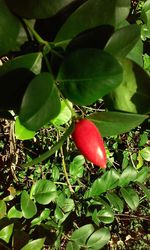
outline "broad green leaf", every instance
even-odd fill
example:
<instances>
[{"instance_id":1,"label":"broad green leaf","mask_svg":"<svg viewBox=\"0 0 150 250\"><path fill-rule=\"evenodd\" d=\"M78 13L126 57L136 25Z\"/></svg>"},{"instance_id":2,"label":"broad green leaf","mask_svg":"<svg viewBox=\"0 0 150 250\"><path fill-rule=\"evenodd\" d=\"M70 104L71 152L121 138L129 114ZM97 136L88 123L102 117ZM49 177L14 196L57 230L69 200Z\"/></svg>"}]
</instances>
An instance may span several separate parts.
<instances>
[{"instance_id":1,"label":"broad green leaf","mask_svg":"<svg viewBox=\"0 0 150 250\"><path fill-rule=\"evenodd\" d=\"M122 83L113 91L108 95L105 98L105 103L109 110L116 110L134 113L138 113L143 114L149 113L150 109L150 86L149 81L150 83L150 78L148 74L140 66L133 62L126 59L122 60L122 65L124 70Z\"/></svg>"},{"instance_id":2,"label":"broad green leaf","mask_svg":"<svg viewBox=\"0 0 150 250\"><path fill-rule=\"evenodd\" d=\"M11 218L20 218L18 219L22 218L23 215L21 211L17 210L15 206L13 206L13 208L12 206L8 212L8 216L9 220Z\"/></svg>"},{"instance_id":3,"label":"broad green leaf","mask_svg":"<svg viewBox=\"0 0 150 250\"><path fill-rule=\"evenodd\" d=\"M52 120L51 121L54 125L59 126L66 124L71 118L72 116L72 114L66 103L68 103L68 104L72 109L72 103L67 100L66 101L62 100L61 103L61 108L60 112L57 117L56 117Z\"/></svg>"},{"instance_id":4,"label":"broad green leaf","mask_svg":"<svg viewBox=\"0 0 150 250\"><path fill-rule=\"evenodd\" d=\"M60 101L58 93L55 85L54 84L50 74L48 73L42 73L38 75L30 82L30 83L24 95L22 102L20 111L19 118L21 122L27 129L35 131L39 129L45 124L55 117L56 117L60 110Z\"/></svg>"},{"instance_id":5,"label":"broad green leaf","mask_svg":"<svg viewBox=\"0 0 150 250\"><path fill-rule=\"evenodd\" d=\"M27 219L29 219L33 217L37 212L37 209L35 204L33 200L31 200L27 192L24 190L21 195L21 208L23 216Z\"/></svg>"},{"instance_id":6,"label":"broad green leaf","mask_svg":"<svg viewBox=\"0 0 150 250\"><path fill-rule=\"evenodd\" d=\"M74 1L72 0L59 0L55 1L51 0L22 0L21 2L18 0L14 0L13 2L10 0L6 0L6 2L11 10L17 14L18 15L22 17L35 19L36 18L47 18L54 15L62 9Z\"/></svg>"},{"instance_id":7,"label":"broad green leaf","mask_svg":"<svg viewBox=\"0 0 150 250\"><path fill-rule=\"evenodd\" d=\"M11 224L7 226L0 230L0 239L4 240L6 243L9 243L10 238L13 232L13 228L14 224Z\"/></svg>"},{"instance_id":8,"label":"broad green leaf","mask_svg":"<svg viewBox=\"0 0 150 250\"><path fill-rule=\"evenodd\" d=\"M122 187L125 186L127 186L131 181L135 181L135 180L137 176L137 171L135 170L136 169L130 166L128 166L123 172L120 177L118 185Z\"/></svg>"},{"instance_id":9,"label":"broad green leaf","mask_svg":"<svg viewBox=\"0 0 150 250\"><path fill-rule=\"evenodd\" d=\"M131 50L140 38L140 26L136 24L132 24L134 25L129 25L122 28L116 31L110 38L107 43L105 47L105 51L117 57L125 57Z\"/></svg>"},{"instance_id":10,"label":"broad green leaf","mask_svg":"<svg viewBox=\"0 0 150 250\"><path fill-rule=\"evenodd\" d=\"M75 242L73 242L69 241L66 247L66 250L80 250L80 246Z\"/></svg>"},{"instance_id":11,"label":"broad green leaf","mask_svg":"<svg viewBox=\"0 0 150 250\"><path fill-rule=\"evenodd\" d=\"M114 220L114 215L111 209L109 209L105 208L105 209L100 210L97 215L100 221L106 224L109 224L113 222Z\"/></svg>"},{"instance_id":12,"label":"broad green leaf","mask_svg":"<svg viewBox=\"0 0 150 250\"><path fill-rule=\"evenodd\" d=\"M80 6L67 20L63 25L56 37L55 42L59 42L63 40L69 40L74 37L81 32L94 27L105 24L116 25L126 18L129 12L130 8L130 1L128 0L110 0L112 1L107 0L103 1L104 0L89 0Z\"/></svg>"},{"instance_id":13,"label":"broad green leaf","mask_svg":"<svg viewBox=\"0 0 150 250\"><path fill-rule=\"evenodd\" d=\"M8 61L8 62L4 63L4 65L0 67L0 90L1 88L0 97L0 109L8 110L17 109L17 112L20 108L22 98L29 83L33 78L35 75L39 73L41 69L42 55L41 53L31 53L31 54L20 56Z\"/></svg>"},{"instance_id":14,"label":"broad green leaf","mask_svg":"<svg viewBox=\"0 0 150 250\"><path fill-rule=\"evenodd\" d=\"M120 190L122 195L124 199L128 205L132 210L136 210L139 204L139 197L137 193L131 188L127 187L128 188L121 188L121 190Z\"/></svg>"},{"instance_id":15,"label":"broad green leaf","mask_svg":"<svg viewBox=\"0 0 150 250\"><path fill-rule=\"evenodd\" d=\"M33 250L34 249L39 250L43 249L45 238L39 238L41 239L37 239L32 241L28 243L22 248L20 249L23 250Z\"/></svg>"},{"instance_id":16,"label":"broad green leaf","mask_svg":"<svg viewBox=\"0 0 150 250\"><path fill-rule=\"evenodd\" d=\"M109 201L111 206L116 210L121 213L123 212L124 204L122 200L121 200L117 194L113 193L107 193L106 197Z\"/></svg>"},{"instance_id":17,"label":"broad green leaf","mask_svg":"<svg viewBox=\"0 0 150 250\"><path fill-rule=\"evenodd\" d=\"M17 69L20 68L28 69L29 70L35 74L39 74L41 70L42 58L42 53L40 52L36 52L34 53L30 53L25 55L19 56L11 60L10 60L3 64L4 65L0 67L0 76L1 76L9 72Z\"/></svg>"},{"instance_id":18,"label":"broad green leaf","mask_svg":"<svg viewBox=\"0 0 150 250\"><path fill-rule=\"evenodd\" d=\"M48 204L52 201L56 199L57 195L56 187L54 183L48 180L44 179L42 180L40 180L35 183L33 187L32 194L32 195L38 203L44 205Z\"/></svg>"},{"instance_id":19,"label":"broad green leaf","mask_svg":"<svg viewBox=\"0 0 150 250\"><path fill-rule=\"evenodd\" d=\"M103 248L103 246L104 246L109 242L111 234L110 236L110 234L109 230L106 228L102 228L98 230L92 234L88 240L87 245L88 249L91 250L99 250Z\"/></svg>"},{"instance_id":20,"label":"broad green leaf","mask_svg":"<svg viewBox=\"0 0 150 250\"><path fill-rule=\"evenodd\" d=\"M100 131L100 132L104 137L109 136L116 135L127 132L136 127L143 122L145 122L143 121L149 117L146 115L133 114L129 113L117 112L99 112L97 113L93 113L93 114L88 116L87 118L93 122L94 122Z\"/></svg>"},{"instance_id":21,"label":"broad green leaf","mask_svg":"<svg viewBox=\"0 0 150 250\"><path fill-rule=\"evenodd\" d=\"M138 144L140 146L144 146L148 141L148 136L146 132L142 133L144 134L140 134L140 140Z\"/></svg>"},{"instance_id":22,"label":"broad green leaf","mask_svg":"<svg viewBox=\"0 0 150 250\"><path fill-rule=\"evenodd\" d=\"M4 216L5 217L7 209L6 204L4 200L0 200L0 218L1 220Z\"/></svg>"},{"instance_id":23,"label":"broad green leaf","mask_svg":"<svg viewBox=\"0 0 150 250\"><path fill-rule=\"evenodd\" d=\"M149 171L148 167L143 167L139 172L138 170L137 176L135 181L140 183L144 183L147 178L148 180L149 175Z\"/></svg>"},{"instance_id":24,"label":"broad green leaf","mask_svg":"<svg viewBox=\"0 0 150 250\"><path fill-rule=\"evenodd\" d=\"M122 79L122 69L120 65L116 59L107 53L101 51L97 49L83 49L74 52L69 55L64 61L60 68L57 79L60 83L60 87L66 97L74 103L80 105L89 105L96 101L114 89L121 83Z\"/></svg>"},{"instance_id":25,"label":"broad green leaf","mask_svg":"<svg viewBox=\"0 0 150 250\"><path fill-rule=\"evenodd\" d=\"M73 163L72 161L69 168L69 172L72 177L76 179L79 178L81 178L83 176L84 166L83 166L85 162L85 158L81 155L76 156L73 160Z\"/></svg>"},{"instance_id":26,"label":"broad green leaf","mask_svg":"<svg viewBox=\"0 0 150 250\"><path fill-rule=\"evenodd\" d=\"M22 140L26 140L31 139L34 137L36 132L34 131L29 130L22 125L19 119L19 117L17 117L15 123L15 133L16 139Z\"/></svg>"},{"instance_id":27,"label":"broad green leaf","mask_svg":"<svg viewBox=\"0 0 150 250\"><path fill-rule=\"evenodd\" d=\"M10 12L6 5L5 0L0 0L0 55L4 55L8 53L9 51L15 47L16 41L19 31L20 26L19 19Z\"/></svg>"},{"instance_id":28,"label":"broad green leaf","mask_svg":"<svg viewBox=\"0 0 150 250\"><path fill-rule=\"evenodd\" d=\"M86 241L89 237L94 231L94 228L92 224L89 224L85 225L74 231L71 236L70 240L74 241L78 244L80 245L84 245Z\"/></svg>"},{"instance_id":29,"label":"broad green leaf","mask_svg":"<svg viewBox=\"0 0 150 250\"><path fill-rule=\"evenodd\" d=\"M144 160L149 161L150 161L150 147L146 146L148 147L143 148L140 152L140 153Z\"/></svg>"},{"instance_id":30,"label":"broad green leaf","mask_svg":"<svg viewBox=\"0 0 150 250\"><path fill-rule=\"evenodd\" d=\"M55 214L54 215L57 220L59 220L63 219L64 214L63 213L61 209L57 206L56 205Z\"/></svg>"}]
</instances>

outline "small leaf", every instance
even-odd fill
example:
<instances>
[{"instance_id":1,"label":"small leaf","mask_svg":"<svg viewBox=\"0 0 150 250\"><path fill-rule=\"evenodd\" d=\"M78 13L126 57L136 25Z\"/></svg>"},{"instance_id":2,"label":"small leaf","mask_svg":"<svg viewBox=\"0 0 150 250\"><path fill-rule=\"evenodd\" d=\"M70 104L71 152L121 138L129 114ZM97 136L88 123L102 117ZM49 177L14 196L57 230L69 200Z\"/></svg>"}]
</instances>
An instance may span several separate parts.
<instances>
[{"instance_id":1,"label":"small leaf","mask_svg":"<svg viewBox=\"0 0 150 250\"><path fill-rule=\"evenodd\" d=\"M60 87L66 97L74 103L78 105L89 105L93 103L114 89L121 83L122 79L122 69L120 65L116 59L109 54L105 52L101 51L97 49L81 49L83 50L78 50L72 53L67 57L64 60L60 68L57 79L60 83Z\"/></svg>"},{"instance_id":2,"label":"small leaf","mask_svg":"<svg viewBox=\"0 0 150 250\"><path fill-rule=\"evenodd\" d=\"M41 180L40 180L35 183L32 189L33 189L32 191L32 195L38 203L44 205L48 204L52 201L56 199L57 195L56 187L54 183L48 180L43 180L45 179Z\"/></svg>"},{"instance_id":3,"label":"small leaf","mask_svg":"<svg viewBox=\"0 0 150 250\"><path fill-rule=\"evenodd\" d=\"M88 248L88 249L93 250L99 250L109 242L110 238L110 233L108 229L106 228L102 228L98 230L92 234L88 240L87 244Z\"/></svg>"},{"instance_id":4,"label":"small leaf","mask_svg":"<svg viewBox=\"0 0 150 250\"><path fill-rule=\"evenodd\" d=\"M136 181L135 180L137 176L137 171L132 167L130 166L126 168L121 175L119 180L119 184L117 184L121 187L126 186L132 181Z\"/></svg>"},{"instance_id":5,"label":"small leaf","mask_svg":"<svg viewBox=\"0 0 150 250\"><path fill-rule=\"evenodd\" d=\"M69 241L66 247L66 250L80 250L80 246L75 242L73 242Z\"/></svg>"},{"instance_id":6,"label":"small leaf","mask_svg":"<svg viewBox=\"0 0 150 250\"><path fill-rule=\"evenodd\" d=\"M4 200L0 200L0 218L1 220L4 216L5 218L7 208L6 205L5 201Z\"/></svg>"},{"instance_id":7,"label":"small leaf","mask_svg":"<svg viewBox=\"0 0 150 250\"><path fill-rule=\"evenodd\" d=\"M11 224L7 226L0 230L0 239L4 240L6 243L9 243L10 238L13 232L13 230L14 224Z\"/></svg>"},{"instance_id":8,"label":"small leaf","mask_svg":"<svg viewBox=\"0 0 150 250\"><path fill-rule=\"evenodd\" d=\"M97 215L100 221L106 224L109 224L113 222L114 220L114 215L111 209L109 209L105 208L105 209L98 211Z\"/></svg>"},{"instance_id":9,"label":"small leaf","mask_svg":"<svg viewBox=\"0 0 150 250\"><path fill-rule=\"evenodd\" d=\"M132 210L136 210L139 204L139 197L137 193L131 188L121 188L121 193L124 199L128 205Z\"/></svg>"},{"instance_id":10,"label":"small leaf","mask_svg":"<svg viewBox=\"0 0 150 250\"><path fill-rule=\"evenodd\" d=\"M91 187L89 191L89 195L87 196L91 197L94 196L98 196L102 193L106 192L107 188L106 189L105 181L103 179L99 178L95 180Z\"/></svg>"},{"instance_id":11,"label":"small leaf","mask_svg":"<svg viewBox=\"0 0 150 250\"><path fill-rule=\"evenodd\" d=\"M17 117L15 123L15 133L16 139L22 140L26 140L31 139L35 136L36 132L31 130L29 130L22 125L19 119L19 117Z\"/></svg>"},{"instance_id":12,"label":"small leaf","mask_svg":"<svg viewBox=\"0 0 150 250\"><path fill-rule=\"evenodd\" d=\"M112 169L111 170L106 172L101 178L104 182L105 184L106 190L115 189L113 188L117 187L120 176L118 172L116 170Z\"/></svg>"},{"instance_id":13,"label":"small leaf","mask_svg":"<svg viewBox=\"0 0 150 250\"><path fill-rule=\"evenodd\" d=\"M45 238L39 238L41 239L37 239L32 241L28 243L22 248L20 249L23 250L34 250L32 249L41 250L43 248L44 244Z\"/></svg>"},{"instance_id":14,"label":"small leaf","mask_svg":"<svg viewBox=\"0 0 150 250\"><path fill-rule=\"evenodd\" d=\"M134 180L140 183L144 183L146 179L148 179L149 170L148 167L143 167L137 174L136 180Z\"/></svg>"},{"instance_id":15,"label":"small leaf","mask_svg":"<svg viewBox=\"0 0 150 250\"><path fill-rule=\"evenodd\" d=\"M30 198L27 192L24 190L21 195L21 208L23 216L27 219L29 219L33 217L37 212L37 209L35 204Z\"/></svg>"},{"instance_id":16,"label":"small leaf","mask_svg":"<svg viewBox=\"0 0 150 250\"><path fill-rule=\"evenodd\" d=\"M85 225L74 231L70 239L74 241L78 244L80 245L84 245L89 236L94 232L94 228L92 224L89 224Z\"/></svg>"},{"instance_id":17,"label":"small leaf","mask_svg":"<svg viewBox=\"0 0 150 250\"><path fill-rule=\"evenodd\" d=\"M56 117L60 110L60 102L58 93L55 85L54 84L50 74L46 72L47 73L42 73L36 76L30 83L24 95L21 106L19 117L20 121L27 129L35 131L39 129L45 124L55 117Z\"/></svg>"},{"instance_id":18,"label":"small leaf","mask_svg":"<svg viewBox=\"0 0 150 250\"><path fill-rule=\"evenodd\" d=\"M114 209L121 213L123 212L124 205L122 200L121 200L117 194L113 193L107 193L106 198L107 198Z\"/></svg>"},{"instance_id":19,"label":"small leaf","mask_svg":"<svg viewBox=\"0 0 150 250\"><path fill-rule=\"evenodd\" d=\"M63 204L60 206L63 212L65 213L70 212L74 209L75 205L73 199L66 198L68 199L65 199Z\"/></svg>"},{"instance_id":20,"label":"small leaf","mask_svg":"<svg viewBox=\"0 0 150 250\"><path fill-rule=\"evenodd\" d=\"M70 175L74 178L77 179L77 178L81 178L83 176L84 166L83 166L85 162L85 158L81 155L76 156L73 160L73 162L71 162L69 170Z\"/></svg>"},{"instance_id":21,"label":"small leaf","mask_svg":"<svg viewBox=\"0 0 150 250\"><path fill-rule=\"evenodd\" d=\"M120 112L99 112L97 113L93 113L93 114L88 116L87 118L94 122L100 131L100 132L104 137L109 136L116 135L127 132L136 127L140 124L146 119L149 117L146 115L133 114Z\"/></svg>"},{"instance_id":22,"label":"small leaf","mask_svg":"<svg viewBox=\"0 0 150 250\"><path fill-rule=\"evenodd\" d=\"M150 161L150 147L146 147L140 151L140 153L144 160L149 161Z\"/></svg>"},{"instance_id":23,"label":"small leaf","mask_svg":"<svg viewBox=\"0 0 150 250\"><path fill-rule=\"evenodd\" d=\"M8 212L8 216L9 220L11 218L20 218L18 219L22 218L23 215L21 211L17 210L15 206L13 206L13 208L12 206Z\"/></svg>"}]
</instances>

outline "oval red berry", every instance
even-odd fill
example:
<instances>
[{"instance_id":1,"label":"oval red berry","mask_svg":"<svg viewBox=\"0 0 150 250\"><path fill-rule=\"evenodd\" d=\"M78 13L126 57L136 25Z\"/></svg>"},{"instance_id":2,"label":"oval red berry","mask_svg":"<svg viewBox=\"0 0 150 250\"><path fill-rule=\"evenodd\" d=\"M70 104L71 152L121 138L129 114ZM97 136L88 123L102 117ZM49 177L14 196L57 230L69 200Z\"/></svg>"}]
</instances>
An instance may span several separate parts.
<instances>
[{"instance_id":1,"label":"oval red berry","mask_svg":"<svg viewBox=\"0 0 150 250\"><path fill-rule=\"evenodd\" d=\"M95 165L100 166L98 167L106 168L106 154L104 146L103 140L100 133L98 129L93 122L90 121L86 119L83 119L76 122L74 131L73 132L72 136L75 143L80 152L90 161Z\"/></svg>"}]
</instances>

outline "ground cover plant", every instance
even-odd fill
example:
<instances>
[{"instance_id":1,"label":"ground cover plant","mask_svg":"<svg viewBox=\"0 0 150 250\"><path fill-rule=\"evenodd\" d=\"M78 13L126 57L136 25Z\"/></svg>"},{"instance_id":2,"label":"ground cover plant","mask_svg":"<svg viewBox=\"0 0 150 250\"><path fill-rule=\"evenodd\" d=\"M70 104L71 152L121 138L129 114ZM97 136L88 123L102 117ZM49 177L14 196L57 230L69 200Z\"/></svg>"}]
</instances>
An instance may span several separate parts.
<instances>
[{"instance_id":1,"label":"ground cover plant","mask_svg":"<svg viewBox=\"0 0 150 250\"><path fill-rule=\"evenodd\" d=\"M150 1L109 0L82 0L36 1L32 0L20 1L0 0L0 54L1 58L0 75L0 115L1 119L0 130L0 147L1 151L0 170L0 249L13 249L17 250L42 249L92 250L107 249L149 249L149 205L150 193L148 188L149 184L150 142L149 134L150 92L150 59L149 55L150 23Z\"/></svg>"}]
</instances>

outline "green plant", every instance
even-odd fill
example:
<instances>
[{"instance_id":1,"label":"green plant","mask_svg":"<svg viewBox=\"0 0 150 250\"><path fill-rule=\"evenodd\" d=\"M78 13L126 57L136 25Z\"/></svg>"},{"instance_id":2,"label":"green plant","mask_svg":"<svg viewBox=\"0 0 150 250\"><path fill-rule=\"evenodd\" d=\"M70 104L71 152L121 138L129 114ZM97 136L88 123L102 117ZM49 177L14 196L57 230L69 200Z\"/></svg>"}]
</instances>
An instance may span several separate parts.
<instances>
[{"instance_id":1,"label":"green plant","mask_svg":"<svg viewBox=\"0 0 150 250\"><path fill-rule=\"evenodd\" d=\"M10 131L5 131L10 140L10 158L2 168L0 178L0 246L4 249L28 250L32 248L39 249L58 249L62 248L73 249L100 249L107 244L110 244L110 238L113 233L113 228L120 223L122 216L133 220L147 220L148 210L147 206L150 196L148 188L148 179L149 149L147 128L150 109L150 90L148 68L149 57L145 56L143 65L143 46L149 37L149 0L142 4L140 11L140 17L131 24L129 20L130 0L89 0L39 1L31 0L21 1L0 0L0 55L3 63L0 67L0 117L15 120L10 122ZM101 134L105 139L107 158L107 169L96 168L90 163L85 161L84 157L78 153L69 137L73 132L76 120L84 117L96 125ZM13 144L15 137L13 132L14 123L17 142L22 139L21 146L25 144L24 140L35 138L28 143L32 145L19 160ZM7 139L0 143L3 153ZM3 56L7 56L8 61L4 63ZM144 126L145 131L141 131Z\"/></svg>"}]
</instances>

